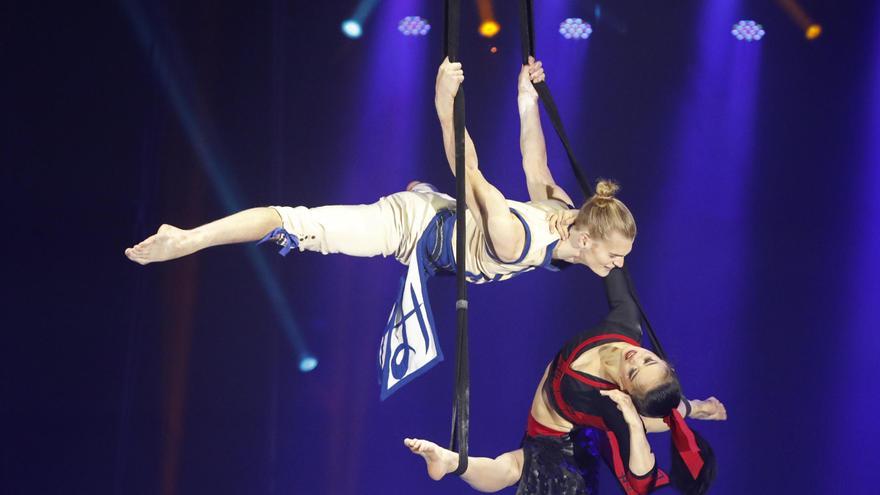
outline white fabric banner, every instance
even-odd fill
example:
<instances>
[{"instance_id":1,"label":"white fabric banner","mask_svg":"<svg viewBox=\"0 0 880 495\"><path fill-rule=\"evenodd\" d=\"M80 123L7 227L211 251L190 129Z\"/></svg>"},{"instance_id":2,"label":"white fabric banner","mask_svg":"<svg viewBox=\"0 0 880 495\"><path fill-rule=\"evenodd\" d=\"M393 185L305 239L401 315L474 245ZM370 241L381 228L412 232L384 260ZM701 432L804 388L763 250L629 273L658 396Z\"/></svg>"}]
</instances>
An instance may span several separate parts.
<instances>
[{"instance_id":1,"label":"white fabric banner","mask_svg":"<svg viewBox=\"0 0 880 495\"><path fill-rule=\"evenodd\" d=\"M406 277L402 281L399 294L391 312L380 343L378 364L382 401L407 383L443 360L442 350L438 346L433 317L428 300L426 282L429 277L422 269L424 261L420 249L409 265Z\"/></svg>"}]
</instances>

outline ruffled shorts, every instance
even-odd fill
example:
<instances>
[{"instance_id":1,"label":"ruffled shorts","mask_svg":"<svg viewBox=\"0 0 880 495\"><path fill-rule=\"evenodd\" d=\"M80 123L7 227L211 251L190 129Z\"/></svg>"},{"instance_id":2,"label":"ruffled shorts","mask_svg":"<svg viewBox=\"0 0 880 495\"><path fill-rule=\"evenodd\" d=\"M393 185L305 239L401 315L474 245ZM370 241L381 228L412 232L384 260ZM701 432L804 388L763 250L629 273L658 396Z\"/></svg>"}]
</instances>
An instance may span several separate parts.
<instances>
[{"instance_id":1,"label":"ruffled shorts","mask_svg":"<svg viewBox=\"0 0 880 495\"><path fill-rule=\"evenodd\" d=\"M597 437L592 430L577 430L571 433L555 436L525 436L521 445L524 455L524 464L516 495L594 495L598 493L598 468Z\"/></svg>"}]
</instances>

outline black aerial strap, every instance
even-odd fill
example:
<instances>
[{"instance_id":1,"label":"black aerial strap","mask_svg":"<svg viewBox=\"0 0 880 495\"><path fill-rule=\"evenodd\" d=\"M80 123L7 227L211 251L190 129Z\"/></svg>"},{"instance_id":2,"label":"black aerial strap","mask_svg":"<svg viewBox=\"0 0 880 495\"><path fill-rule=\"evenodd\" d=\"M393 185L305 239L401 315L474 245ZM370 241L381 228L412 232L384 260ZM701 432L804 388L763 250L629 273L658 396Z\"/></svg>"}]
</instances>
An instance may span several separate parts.
<instances>
[{"instance_id":1,"label":"black aerial strap","mask_svg":"<svg viewBox=\"0 0 880 495\"><path fill-rule=\"evenodd\" d=\"M580 187L587 198L591 197L594 193L589 180L577 161L564 128L557 108L546 82L543 81L533 85L540 97L550 120L565 149L573 171ZM535 56L535 48L533 0L520 0L520 33L522 52L522 65L527 65L529 56Z\"/></svg>"},{"instance_id":2,"label":"black aerial strap","mask_svg":"<svg viewBox=\"0 0 880 495\"><path fill-rule=\"evenodd\" d=\"M647 332L649 339L656 354L665 361L668 361L668 358L642 306L635 289L626 265L624 265L623 270L627 280L629 292L639 311L646 325Z\"/></svg>"},{"instance_id":3,"label":"black aerial strap","mask_svg":"<svg viewBox=\"0 0 880 495\"><path fill-rule=\"evenodd\" d=\"M545 109L566 151L575 176L583 192L587 198L591 197L594 193L589 181L579 165L575 157L564 128L556 106L546 82L541 82L533 85L541 98ZM533 0L520 0L520 32L522 52L522 65L527 65L529 56L535 57L535 45ZM648 336L657 355L666 361L668 359L639 300L630 277L628 270L623 267L627 280L630 294L637 306L646 325Z\"/></svg>"},{"instance_id":4,"label":"black aerial strap","mask_svg":"<svg viewBox=\"0 0 880 495\"><path fill-rule=\"evenodd\" d=\"M468 305L466 279L466 231L465 220L467 209L466 196L465 147L465 111L463 86L459 88L454 100L454 118L456 189L456 261L457 295L456 305L457 319L457 337L456 370L450 449L459 453L459 464L453 474L460 475L467 471L468 461L469 416L469 373L467 311ZM459 62L460 0L445 0L445 33L444 40L445 54L451 62Z\"/></svg>"}]
</instances>

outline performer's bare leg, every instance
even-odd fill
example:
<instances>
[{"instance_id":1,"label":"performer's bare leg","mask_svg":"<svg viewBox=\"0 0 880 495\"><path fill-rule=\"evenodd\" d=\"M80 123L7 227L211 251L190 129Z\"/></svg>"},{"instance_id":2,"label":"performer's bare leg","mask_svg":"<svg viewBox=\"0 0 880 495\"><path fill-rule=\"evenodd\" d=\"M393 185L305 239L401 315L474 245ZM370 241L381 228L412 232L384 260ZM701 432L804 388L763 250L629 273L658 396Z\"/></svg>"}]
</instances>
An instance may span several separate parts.
<instances>
[{"instance_id":1,"label":"performer's bare leg","mask_svg":"<svg viewBox=\"0 0 880 495\"><path fill-rule=\"evenodd\" d=\"M461 479L468 483L473 488L482 492L494 492L499 491L516 483L520 479L523 461L523 452L521 448L515 451L505 453L493 459L482 457L468 457L468 469L461 475ZM422 456L426 461L429 477L435 480L439 480L456 469L459 457L457 453L441 447L430 441L419 439L405 439L404 444L414 453Z\"/></svg>"},{"instance_id":2,"label":"performer's bare leg","mask_svg":"<svg viewBox=\"0 0 880 495\"><path fill-rule=\"evenodd\" d=\"M142 265L150 263L170 260L188 255L209 247L228 244L253 242L259 240L269 232L282 225L281 216L271 208L251 208L190 230L185 230L169 225L162 225L155 234L134 246L125 250L125 254L129 259Z\"/></svg>"}]
</instances>

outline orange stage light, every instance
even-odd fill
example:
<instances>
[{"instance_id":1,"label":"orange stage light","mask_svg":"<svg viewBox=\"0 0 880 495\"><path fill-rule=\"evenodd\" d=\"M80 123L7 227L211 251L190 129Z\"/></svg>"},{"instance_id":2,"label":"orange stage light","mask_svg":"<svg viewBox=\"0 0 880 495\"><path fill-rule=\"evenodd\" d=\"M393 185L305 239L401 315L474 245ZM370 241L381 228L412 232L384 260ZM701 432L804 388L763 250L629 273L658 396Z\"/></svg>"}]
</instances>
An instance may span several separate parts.
<instances>
[{"instance_id":1,"label":"orange stage light","mask_svg":"<svg viewBox=\"0 0 880 495\"><path fill-rule=\"evenodd\" d=\"M489 20L482 23L479 28L479 33L483 36L489 38L494 37L500 30L500 25L493 20Z\"/></svg>"},{"instance_id":2,"label":"orange stage light","mask_svg":"<svg viewBox=\"0 0 880 495\"><path fill-rule=\"evenodd\" d=\"M805 38L811 41L816 39L822 34L822 29L820 25L812 20L800 4L795 0L776 0L782 9L787 13L790 18L805 34Z\"/></svg>"}]
</instances>

